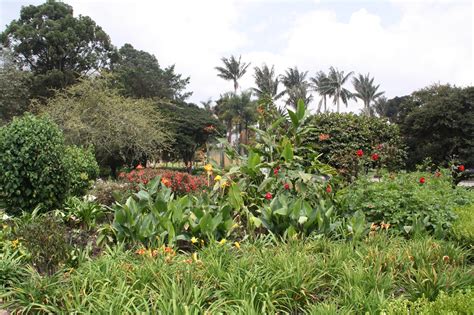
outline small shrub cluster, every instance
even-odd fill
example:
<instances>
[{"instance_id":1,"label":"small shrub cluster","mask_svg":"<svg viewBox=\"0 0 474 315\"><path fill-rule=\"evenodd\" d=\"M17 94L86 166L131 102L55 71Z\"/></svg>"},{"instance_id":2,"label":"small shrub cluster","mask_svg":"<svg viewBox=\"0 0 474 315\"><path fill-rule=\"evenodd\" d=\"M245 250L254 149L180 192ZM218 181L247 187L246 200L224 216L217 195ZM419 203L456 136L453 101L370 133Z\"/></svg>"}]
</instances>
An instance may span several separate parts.
<instances>
[{"instance_id":1,"label":"small shrub cluster","mask_svg":"<svg viewBox=\"0 0 474 315\"><path fill-rule=\"evenodd\" d=\"M469 205L462 206L455 208L455 214L459 217L453 224L452 232L455 238L464 244L467 244L474 247L474 203Z\"/></svg>"},{"instance_id":2,"label":"small shrub cluster","mask_svg":"<svg viewBox=\"0 0 474 315\"><path fill-rule=\"evenodd\" d=\"M127 173L122 171L119 175L119 178L136 185L139 184L146 184L153 179L160 176L163 183L166 187L169 187L174 193L183 194L196 192L200 192L208 186L210 179L199 175L191 175L187 173L175 171L144 168L140 165L137 168Z\"/></svg>"},{"instance_id":3,"label":"small shrub cluster","mask_svg":"<svg viewBox=\"0 0 474 315\"><path fill-rule=\"evenodd\" d=\"M88 194L95 197L96 202L103 205L110 206L116 202L122 202L126 200L133 192L133 188L131 184L127 182L118 182L110 180L106 180L98 179L94 184Z\"/></svg>"}]
</instances>

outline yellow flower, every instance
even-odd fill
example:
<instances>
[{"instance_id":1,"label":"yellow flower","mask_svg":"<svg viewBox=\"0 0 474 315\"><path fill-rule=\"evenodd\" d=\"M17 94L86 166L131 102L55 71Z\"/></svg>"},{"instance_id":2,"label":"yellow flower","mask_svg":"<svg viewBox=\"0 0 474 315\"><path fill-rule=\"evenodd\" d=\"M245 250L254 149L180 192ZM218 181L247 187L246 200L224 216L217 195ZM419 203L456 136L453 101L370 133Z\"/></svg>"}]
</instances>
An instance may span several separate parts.
<instances>
[{"instance_id":1,"label":"yellow flower","mask_svg":"<svg viewBox=\"0 0 474 315\"><path fill-rule=\"evenodd\" d=\"M197 262L198 260L197 254L195 251L192 255L192 257L193 261Z\"/></svg>"},{"instance_id":2,"label":"yellow flower","mask_svg":"<svg viewBox=\"0 0 474 315\"><path fill-rule=\"evenodd\" d=\"M223 239L220 241L219 242L220 245L224 245L227 241L226 239Z\"/></svg>"},{"instance_id":3,"label":"yellow flower","mask_svg":"<svg viewBox=\"0 0 474 315\"><path fill-rule=\"evenodd\" d=\"M223 178L219 175L215 176L214 180L216 181L216 182L221 180Z\"/></svg>"},{"instance_id":4,"label":"yellow flower","mask_svg":"<svg viewBox=\"0 0 474 315\"><path fill-rule=\"evenodd\" d=\"M204 246L205 243L204 240L201 240L201 246Z\"/></svg>"},{"instance_id":5,"label":"yellow flower","mask_svg":"<svg viewBox=\"0 0 474 315\"><path fill-rule=\"evenodd\" d=\"M238 228L239 226L238 222L237 224L236 222L232 227L232 229Z\"/></svg>"},{"instance_id":6,"label":"yellow flower","mask_svg":"<svg viewBox=\"0 0 474 315\"><path fill-rule=\"evenodd\" d=\"M204 166L204 170L208 173L212 172L213 168L211 164L208 164Z\"/></svg>"},{"instance_id":7,"label":"yellow flower","mask_svg":"<svg viewBox=\"0 0 474 315\"><path fill-rule=\"evenodd\" d=\"M20 240L16 239L12 241L11 244L13 248L15 248L19 245L19 241Z\"/></svg>"},{"instance_id":8,"label":"yellow flower","mask_svg":"<svg viewBox=\"0 0 474 315\"><path fill-rule=\"evenodd\" d=\"M234 245L237 249L240 249L240 243L239 242L235 242Z\"/></svg>"},{"instance_id":9,"label":"yellow flower","mask_svg":"<svg viewBox=\"0 0 474 315\"><path fill-rule=\"evenodd\" d=\"M194 244L198 242L198 239L196 237L192 237L191 240L192 243Z\"/></svg>"}]
</instances>

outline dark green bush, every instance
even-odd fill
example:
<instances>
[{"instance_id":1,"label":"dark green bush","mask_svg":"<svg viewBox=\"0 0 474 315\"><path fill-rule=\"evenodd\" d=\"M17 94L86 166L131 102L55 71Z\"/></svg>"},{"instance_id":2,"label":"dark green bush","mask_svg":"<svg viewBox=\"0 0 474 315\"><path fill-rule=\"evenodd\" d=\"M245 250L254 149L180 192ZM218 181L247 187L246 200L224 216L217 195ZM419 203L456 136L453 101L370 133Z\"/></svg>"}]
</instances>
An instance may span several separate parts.
<instances>
[{"instance_id":1,"label":"dark green bush","mask_svg":"<svg viewBox=\"0 0 474 315\"><path fill-rule=\"evenodd\" d=\"M57 126L48 119L44 118L38 118L29 114L21 118L15 119L8 125L0 129L0 201L5 204L7 211L17 213L21 210L30 211L37 206L41 206L43 210L49 210L60 205L64 199L69 189L69 180L68 171L63 164L63 160L65 149L64 140L61 132Z\"/></svg>"},{"instance_id":2,"label":"dark green bush","mask_svg":"<svg viewBox=\"0 0 474 315\"><path fill-rule=\"evenodd\" d=\"M70 187L69 194L75 196L81 196L85 194L99 174L99 167L94 155L93 148L83 148L75 146L68 146L65 151L64 164L69 173L70 183Z\"/></svg>"},{"instance_id":3,"label":"dark green bush","mask_svg":"<svg viewBox=\"0 0 474 315\"><path fill-rule=\"evenodd\" d=\"M338 193L341 211L347 216L361 210L368 221L377 224L383 222L391 224L391 228L401 233L411 235L427 231L438 236L444 236L451 228L456 216L454 209L460 205L474 203L473 193L463 188L452 189L451 180L448 170L443 170L439 175L423 172L418 172L384 176L380 181L375 182L366 177L361 178Z\"/></svg>"},{"instance_id":4,"label":"dark green bush","mask_svg":"<svg viewBox=\"0 0 474 315\"><path fill-rule=\"evenodd\" d=\"M365 156L369 156L375 153L379 154L379 160L369 166L381 166L386 167L390 170L396 170L403 166L403 162L406 155L398 127L396 125L387 123L384 119L372 117L354 115L354 114L327 113L323 114L314 115L311 120L312 131L302 136L305 144L317 152L322 154L320 160L338 169L340 173L348 177L356 175L359 166L359 160L356 153L359 149L363 150Z\"/></svg>"}]
</instances>

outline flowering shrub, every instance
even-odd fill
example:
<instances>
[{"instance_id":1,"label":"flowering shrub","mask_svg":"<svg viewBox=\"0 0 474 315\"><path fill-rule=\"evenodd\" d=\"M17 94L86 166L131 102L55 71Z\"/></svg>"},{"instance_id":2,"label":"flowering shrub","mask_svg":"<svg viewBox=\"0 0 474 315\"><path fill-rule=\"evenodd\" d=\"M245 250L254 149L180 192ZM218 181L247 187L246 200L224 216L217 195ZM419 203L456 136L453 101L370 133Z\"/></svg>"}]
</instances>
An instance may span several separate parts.
<instances>
[{"instance_id":1,"label":"flowering shrub","mask_svg":"<svg viewBox=\"0 0 474 315\"><path fill-rule=\"evenodd\" d=\"M321 154L320 158L322 162L327 163L336 168L339 172L347 178L356 176L360 167L361 158L364 158L365 166L372 167L375 162L377 167L385 167L391 170L397 170L402 166L406 155L402 139L397 125L386 123L383 119L372 117L360 116L352 114L326 113L313 116L310 121L310 131L302 136L304 145Z\"/></svg>"},{"instance_id":2,"label":"flowering shrub","mask_svg":"<svg viewBox=\"0 0 474 315\"><path fill-rule=\"evenodd\" d=\"M123 172L119 173L119 178L127 182L134 184L137 189L139 184L146 184L153 179L160 176L163 184L168 187L175 193L184 194L196 192L200 192L208 187L208 178L201 176L191 175L187 173L181 172L148 168L143 168L140 164L137 168L127 173Z\"/></svg>"}]
</instances>

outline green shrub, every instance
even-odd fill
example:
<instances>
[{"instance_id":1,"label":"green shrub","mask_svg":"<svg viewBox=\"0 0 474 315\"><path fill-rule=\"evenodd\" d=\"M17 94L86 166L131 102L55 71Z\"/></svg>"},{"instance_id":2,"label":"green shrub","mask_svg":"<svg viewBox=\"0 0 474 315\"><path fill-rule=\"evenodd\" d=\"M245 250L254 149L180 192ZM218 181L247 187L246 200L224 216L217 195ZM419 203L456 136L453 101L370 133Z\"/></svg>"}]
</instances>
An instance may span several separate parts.
<instances>
[{"instance_id":1,"label":"green shrub","mask_svg":"<svg viewBox=\"0 0 474 315\"><path fill-rule=\"evenodd\" d=\"M363 212L368 222L378 224L382 222L388 223L400 233L414 234L427 231L443 237L450 229L455 218L454 208L474 201L472 192L461 188L453 189L448 171L444 170L439 177L434 174L418 172L403 174L396 174L386 175L379 181L374 182L368 177L361 178L343 190L338 195L340 208L344 214L351 215L359 211ZM420 183L421 178L425 179L424 183Z\"/></svg>"},{"instance_id":2,"label":"green shrub","mask_svg":"<svg viewBox=\"0 0 474 315\"><path fill-rule=\"evenodd\" d=\"M67 146L65 152L64 161L64 165L68 171L70 180L70 187L69 194L73 196L81 196L85 194L99 174L99 167L94 155L93 148L88 148L86 149L75 146Z\"/></svg>"},{"instance_id":3,"label":"green shrub","mask_svg":"<svg viewBox=\"0 0 474 315\"><path fill-rule=\"evenodd\" d=\"M99 221L105 217L107 211L103 205L97 203L92 200L87 200L87 198L81 199L77 197L71 197L66 200L64 209L65 211L65 221L73 225L79 225L83 229L87 230L95 227L98 221Z\"/></svg>"},{"instance_id":4,"label":"green shrub","mask_svg":"<svg viewBox=\"0 0 474 315\"><path fill-rule=\"evenodd\" d=\"M0 198L9 212L17 213L21 210L30 211L36 206L40 206L45 210L49 210L61 204L65 197L69 188L69 181L68 172L62 161L65 149L63 136L57 126L49 120L27 115L22 118L13 120L10 124L0 129Z\"/></svg>"},{"instance_id":5,"label":"green shrub","mask_svg":"<svg viewBox=\"0 0 474 315\"><path fill-rule=\"evenodd\" d=\"M422 298L414 301L410 301L405 299L398 299L389 302L385 314L398 314L441 315L471 314L474 310L474 290L468 288L467 290L459 291L451 295L448 295L442 290L436 300L431 302L427 298Z\"/></svg>"},{"instance_id":6,"label":"green shrub","mask_svg":"<svg viewBox=\"0 0 474 315\"><path fill-rule=\"evenodd\" d=\"M370 166L379 166L386 167L390 170L396 170L403 166L404 159L406 155L403 143L398 127L393 124L389 124L384 120L379 118L355 115L354 114L327 113L315 115L311 118L311 131L303 136L303 143L322 155L320 158L322 162L327 163L338 169L340 173L347 177L358 175L359 161L356 151L360 149L364 152L365 156L370 156L375 153L379 154L379 158L375 163L370 160Z\"/></svg>"},{"instance_id":7,"label":"green shrub","mask_svg":"<svg viewBox=\"0 0 474 315\"><path fill-rule=\"evenodd\" d=\"M14 232L15 237L19 239L21 243L27 250L31 257L31 262L36 269L41 273L46 273L51 274L55 272L59 266L67 261L70 251L70 246L68 241L66 228L62 222L50 215L37 216L29 222L20 225Z\"/></svg>"},{"instance_id":8,"label":"green shrub","mask_svg":"<svg viewBox=\"0 0 474 315\"><path fill-rule=\"evenodd\" d=\"M474 246L474 204L461 207L455 208L455 212L459 218L453 223L453 234L455 238L464 243Z\"/></svg>"}]
</instances>

